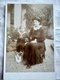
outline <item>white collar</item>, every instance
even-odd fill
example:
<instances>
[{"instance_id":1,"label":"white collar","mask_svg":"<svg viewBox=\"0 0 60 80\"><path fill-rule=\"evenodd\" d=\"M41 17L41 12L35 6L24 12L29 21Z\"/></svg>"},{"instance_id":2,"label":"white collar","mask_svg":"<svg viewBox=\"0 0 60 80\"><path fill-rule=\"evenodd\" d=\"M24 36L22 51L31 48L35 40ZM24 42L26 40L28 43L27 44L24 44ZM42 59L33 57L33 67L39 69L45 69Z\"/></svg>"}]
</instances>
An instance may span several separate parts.
<instances>
[{"instance_id":1,"label":"white collar","mask_svg":"<svg viewBox=\"0 0 60 80\"><path fill-rule=\"evenodd\" d=\"M33 29L36 30L40 29L42 26L42 25L38 26L37 29L34 25Z\"/></svg>"}]
</instances>

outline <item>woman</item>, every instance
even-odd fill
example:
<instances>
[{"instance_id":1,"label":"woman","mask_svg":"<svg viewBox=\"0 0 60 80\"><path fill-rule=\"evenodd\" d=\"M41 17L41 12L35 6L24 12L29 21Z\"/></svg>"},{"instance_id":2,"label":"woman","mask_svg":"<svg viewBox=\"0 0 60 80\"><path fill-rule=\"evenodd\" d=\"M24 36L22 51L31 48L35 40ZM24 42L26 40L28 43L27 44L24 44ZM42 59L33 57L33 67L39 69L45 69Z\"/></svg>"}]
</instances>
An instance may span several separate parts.
<instances>
[{"instance_id":1,"label":"woman","mask_svg":"<svg viewBox=\"0 0 60 80\"><path fill-rule=\"evenodd\" d=\"M29 33L29 38L30 42L26 44L28 45L25 46L25 52L24 56L28 64L27 66L29 67L34 64L42 63L43 62L43 58L45 58L45 49L46 51L45 45L45 41L44 43L45 37L45 33L43 28L41 24L41 20L36 18L35 18L31 21L33 21L33 27L31 29Z\"/></svg>"},{"instance_id":2,"label":"woman","mask_svg":"<svg viewBox=\"0 0 60 80\"><path fill-rule=\"evenodd\" d=\"M46 36L45 35L44 29L43 28L41 24L41 20L36 18L35 18L31 21L33 21L33 26L30 31L29 36L31 41L32 40L37 39L37 42L44 42Z\"/></svg>"},{"instance_id":3,"label":"woman","mask_svg":"<svg viewBox=\"0 0 60 80\"><path fill-rule=\"evenodd\" d=\"M33 24L33 26L30 31L29 36L32 43L34 43L34 41L38 43L41 45L44 44L45 49L46 50L45 44L44 39L45 41L46 36L43 26L41 24L41 19L35 18L33 20L32 18ZM42 55L45 59L45 52L44 50L44 54ZM40 53L42 51L41 49ZM41 43L42 44L40 44L40 43Z\"/></svg>"}]
</instances>

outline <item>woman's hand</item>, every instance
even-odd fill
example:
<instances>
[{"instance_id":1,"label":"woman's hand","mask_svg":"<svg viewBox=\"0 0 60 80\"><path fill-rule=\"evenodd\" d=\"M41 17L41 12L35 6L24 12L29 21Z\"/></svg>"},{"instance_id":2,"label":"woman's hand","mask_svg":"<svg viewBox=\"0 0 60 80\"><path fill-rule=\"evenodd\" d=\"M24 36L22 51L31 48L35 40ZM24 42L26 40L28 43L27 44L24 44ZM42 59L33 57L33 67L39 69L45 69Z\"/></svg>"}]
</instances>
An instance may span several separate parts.
<instances>
[{"instance_id":1,"label":"woman's hand","mask_svg":"<svg viewBox=\"0 0 60 80\"><path fill-rule=\"evenodd\" d=\"M37 43L37 39L35 39L30 42L32 43Z\"/></svg>"}]
</instances>

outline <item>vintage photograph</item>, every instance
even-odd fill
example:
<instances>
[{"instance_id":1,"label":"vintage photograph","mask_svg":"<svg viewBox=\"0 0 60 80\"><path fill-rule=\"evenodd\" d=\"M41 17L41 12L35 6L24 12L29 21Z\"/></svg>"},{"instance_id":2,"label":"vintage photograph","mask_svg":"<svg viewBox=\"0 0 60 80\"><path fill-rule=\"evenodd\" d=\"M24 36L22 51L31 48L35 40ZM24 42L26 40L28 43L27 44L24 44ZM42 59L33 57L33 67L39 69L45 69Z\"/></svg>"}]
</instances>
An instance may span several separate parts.
<instances>
[{"instance_id":1,"label":"vintage photograph","mask_svg":"<svg viewBox=\"0 0 60 80\"><path fill-rule=\"evenodd\" d=\"M6 72L54 72L54 27L53 22L54 24L53 19L53 4L7 4L7 20L6 24L7 22L6 29Z\"/></svg>"}]
</instances>

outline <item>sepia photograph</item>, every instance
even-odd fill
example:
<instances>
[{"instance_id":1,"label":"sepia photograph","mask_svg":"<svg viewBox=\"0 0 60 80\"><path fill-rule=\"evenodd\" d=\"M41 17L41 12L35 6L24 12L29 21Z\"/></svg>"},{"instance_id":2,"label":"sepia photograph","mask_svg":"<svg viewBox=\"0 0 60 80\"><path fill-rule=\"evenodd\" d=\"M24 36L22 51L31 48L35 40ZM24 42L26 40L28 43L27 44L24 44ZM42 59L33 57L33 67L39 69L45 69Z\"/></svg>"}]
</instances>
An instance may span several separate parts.
<instances>
[{"instance_id":1,"label":"sepia photograph","mask_svg":"<svg viewBox=\"0 0 60 80\"><path fill-rule=\"evenodd\" d=\"M54 31L53 14L53 4L7 4L7 15L6 13L7 18L6 33L6 46L5 44L6 48L6 72L54 72Z\"/></svg>"}]
</instances>

